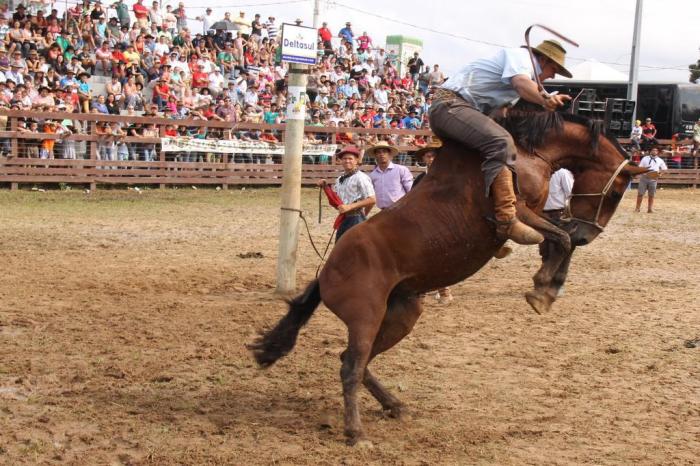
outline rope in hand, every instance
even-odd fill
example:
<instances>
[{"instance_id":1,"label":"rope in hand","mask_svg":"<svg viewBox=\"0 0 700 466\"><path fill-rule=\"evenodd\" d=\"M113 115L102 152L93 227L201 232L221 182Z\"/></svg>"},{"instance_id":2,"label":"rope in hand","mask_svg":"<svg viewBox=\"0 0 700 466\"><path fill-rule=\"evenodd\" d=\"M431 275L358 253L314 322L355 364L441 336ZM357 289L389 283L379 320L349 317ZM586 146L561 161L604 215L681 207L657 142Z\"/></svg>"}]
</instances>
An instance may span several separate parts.
<instances>
[{"instance_id":1,"label":"rope in hand","mask_svg":"<svg viewBox=\"0 0 700 466\"><path fill-rule=\"evenodd\" d=\"M316 276L317 278L321 267L325 261L325 257L327 253L331 243L333 236L334 230L331 234L329 238L325 248L323 254L320 253L312 237L308 223L306 219L302 210L298 209L285 207L281 207L280 209L286 211L297 212L304 223L308 238L314 250L321 261L318 266L316 272Z\"/></svg>"}]
</instances>

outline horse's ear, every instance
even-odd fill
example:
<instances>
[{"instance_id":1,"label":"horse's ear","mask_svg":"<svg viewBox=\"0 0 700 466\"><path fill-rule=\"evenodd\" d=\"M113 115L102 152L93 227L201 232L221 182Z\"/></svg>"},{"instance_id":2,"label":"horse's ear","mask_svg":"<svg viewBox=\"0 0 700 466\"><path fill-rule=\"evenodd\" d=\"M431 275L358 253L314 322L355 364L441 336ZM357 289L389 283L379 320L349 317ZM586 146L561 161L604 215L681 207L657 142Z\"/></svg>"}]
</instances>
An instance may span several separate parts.
<instances>
[{"instance_id":1,"label":"horse's ear","mask_svg":"<svg viewBox=\"0 0 700 466\"><path fill-rule=\"evenodd\" d=\"M622 172L630 176L631 177L643 174L648 172L651 171L647 168L627 164L623 169Z\"/></svg>"}]
</instances>

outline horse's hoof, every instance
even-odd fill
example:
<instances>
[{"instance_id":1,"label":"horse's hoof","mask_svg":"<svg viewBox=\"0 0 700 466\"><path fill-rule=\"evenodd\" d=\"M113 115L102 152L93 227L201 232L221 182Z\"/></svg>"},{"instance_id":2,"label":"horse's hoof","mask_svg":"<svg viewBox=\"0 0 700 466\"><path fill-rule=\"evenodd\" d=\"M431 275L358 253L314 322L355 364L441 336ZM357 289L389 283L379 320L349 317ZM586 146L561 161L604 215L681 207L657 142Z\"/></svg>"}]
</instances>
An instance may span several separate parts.
<instances>
[{"instance_id":1,"label":"horse's hoof","mask_svg":"<svg viewBox=\"0 0 700 466\"><path fill-rule=\"evenodd\" d=\"M547 295L542 293L534 292L527 292L525 295L526 300L528 303L537 314L541 314L547 312L551 309L551 304L553 300Z\"/></svg>"},{"instance_id":2,"label":"horse's hoof","mask_svg":"<svg viewBox=\"0 0 700 466\"><path fill-rule=\"evenodd\" d=\"M408 415L406 407L402 404L394 406L388 408L383 411L383 415L392 419L405 420Z\"/></svg>"},{"instance_id":3,"label":"horse's hoof","mask_svg":"<svg viewBox=\"0 0 700 466\"><path fill-rule=\"evenodd\" d=\"M349 435L346 433L347 438L346 441L346 445L354 447L364 449L373 449L373 443L362 436L363 435L353 434Z\"/></svg>"}]
</instances>

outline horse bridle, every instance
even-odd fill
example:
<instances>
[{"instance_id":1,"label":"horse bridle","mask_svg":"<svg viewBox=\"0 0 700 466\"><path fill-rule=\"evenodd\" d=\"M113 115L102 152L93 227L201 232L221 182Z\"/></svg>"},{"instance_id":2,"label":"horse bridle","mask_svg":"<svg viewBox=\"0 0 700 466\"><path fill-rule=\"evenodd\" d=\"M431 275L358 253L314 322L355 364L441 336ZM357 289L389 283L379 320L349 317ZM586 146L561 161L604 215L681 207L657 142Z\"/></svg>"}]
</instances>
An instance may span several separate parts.
<instances>
[{"instance_id":1,"label":"horse bridle","mask_svg":"<svg viewBox=\"0 0 700 466\"><path fill-rule=\"evenodd\" d=\"M601 192L597 193L572 193L570 198L579 197L583 197L600 196L600 201L595 216L592 221L573 216L573 212L569 209L572 215L563 220L568 221L566 222L574 221L591 225L596 228L602 233L604 231L604 227L599 222L601 212L604 201L611 189L615 180L624 168L629 162L629 160L625 159L619 165L605 185Z\"/></svg>"}]
</instances>

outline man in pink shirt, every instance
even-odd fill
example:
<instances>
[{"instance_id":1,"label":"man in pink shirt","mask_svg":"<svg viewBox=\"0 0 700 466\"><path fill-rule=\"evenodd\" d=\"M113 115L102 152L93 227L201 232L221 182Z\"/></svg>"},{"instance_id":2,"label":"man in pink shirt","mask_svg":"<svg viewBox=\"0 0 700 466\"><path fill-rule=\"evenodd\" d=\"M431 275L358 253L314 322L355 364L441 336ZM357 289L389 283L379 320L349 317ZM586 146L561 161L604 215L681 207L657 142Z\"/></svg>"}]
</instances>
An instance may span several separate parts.
<instances>
[{"instance_id":1,"label":"man in pink shirt","mask_svg":"<svg viewBox=\"0 0 700 466\"><path fill-rule=\"evenodd\" d=\"M385 141L381 141L365 151L365 156L376 158L376 168L370 173L370 177L374 186L377 207L384 209L390 207L411 190L413 182L413 177L409 169L402 165L394 164L391 159L398 154L398 148L391 146Z\"/></svg>"}]
</instances>

